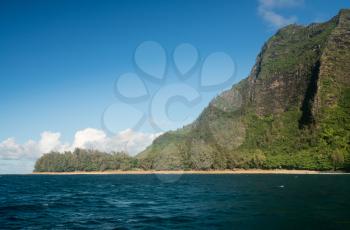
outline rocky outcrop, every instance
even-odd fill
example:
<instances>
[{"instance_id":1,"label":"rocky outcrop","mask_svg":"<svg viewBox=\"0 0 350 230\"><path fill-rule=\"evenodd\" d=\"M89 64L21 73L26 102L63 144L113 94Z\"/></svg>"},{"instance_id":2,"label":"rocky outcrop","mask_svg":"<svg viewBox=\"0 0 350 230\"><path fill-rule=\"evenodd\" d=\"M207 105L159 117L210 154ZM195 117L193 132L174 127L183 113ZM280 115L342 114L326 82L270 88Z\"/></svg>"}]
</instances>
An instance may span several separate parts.
<instances>
[{"instance_id":1,"label":"rocky outcrop","mask_svg":"<svg viewBox=\"0 0 350 230\"><path fill-rule=\"evenodd\" d=\"M324 23L315 23L308 26L290 25L280 30L265 43L249 76L226 92L214 99L194 123L183 129L166 133L155 140L153 144L138 156L144 167L156 169L175 168L193 168L198 169L246 167L328 169L333 168L336 162L346 169L350 156L350 127L347 123L350 119L347 101L350 97L350 10L341 10L337 16ZM339 164L333 154L340 155L343 159ZM172 152L171 159L177 159L168 161L162 158L170 157L168 152Z\"/></svg>"}]
</instances>

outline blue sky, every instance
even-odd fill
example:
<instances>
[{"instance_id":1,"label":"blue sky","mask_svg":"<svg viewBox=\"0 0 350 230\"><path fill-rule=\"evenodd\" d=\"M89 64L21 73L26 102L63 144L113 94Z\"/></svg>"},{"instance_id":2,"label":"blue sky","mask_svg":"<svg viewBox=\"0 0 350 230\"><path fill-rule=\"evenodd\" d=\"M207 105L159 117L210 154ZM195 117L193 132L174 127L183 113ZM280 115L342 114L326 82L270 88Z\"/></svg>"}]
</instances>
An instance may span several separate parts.
<instances>
[{"instance_id":1,"label":"blue sky","mask_svg":"<svg viewBox=\"0 0 350 230\"><path fill-rule=\"evenodd\" d=\"M152 91L176 81L177 75L172 65L168 64L167 80L159 84L153 83L135 67L134 54L137 47L145 41L155 41L162 45L169 61L178 44L189 43L198 50L200 60L197 64L199 69L204 58L214 52L224 52L233 58L235 65L235 77L232 82L209 92L201 92L201 101L192 111L180 103L169 109L177 116L189 115L194 119L207 104L211 98L232 84L247 76L263 43L283 25L295 22L301 24L325 21L333 16L342 8L349 8L350 4L349 0L334 0L331 5L329 0L297 0L203 1L195 0L163 1L159 0L103 1L78 0L42 1L0 1L0 143L11 137L14 141L0 160L0 172L21 172L29 169L18 169L24 161L33 162L33 158L9 157L10 151L20 152L27 148L22 146L30 140L40 142L44 132L55 133L45 140L56 144L58 137L60 142L69 145L76 140L77 131L91 128L89 135L97 138L101 137L103 113L110 106L120 101L114 92L116 79L124 73L136 72ZM115 120L113 125L115 134L125 130L130 122L130 113ZM146 125L138 128L140 132L153 134L161 131ZM149 107L141 103L133 105L143 112L147 112ZM131 93L137 91L133 84L125 84L126 90ZM200 91L189 77L185 82ZM199 77L194 70L193 77Z\"/></svg>"}]
</instances>

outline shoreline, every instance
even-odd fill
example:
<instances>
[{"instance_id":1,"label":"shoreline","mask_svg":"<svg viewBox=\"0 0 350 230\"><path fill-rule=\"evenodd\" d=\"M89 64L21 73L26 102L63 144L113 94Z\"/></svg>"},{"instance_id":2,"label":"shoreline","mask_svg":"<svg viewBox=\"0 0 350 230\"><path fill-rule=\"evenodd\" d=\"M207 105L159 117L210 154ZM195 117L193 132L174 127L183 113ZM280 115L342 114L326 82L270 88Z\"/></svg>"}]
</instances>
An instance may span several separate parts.
<instances>
[{"instance_id":1,"label":"shoreline","mask_svg":"<svg viewBox=\"0 0 350 230\"><path fill-rule=\"evenodd\" d=\"M124 171L120 170L100 171L85 171L63 172L34 172L30 175L137 175L160 174L217 174L290 174L294 175L311 174L315 175L316 174L328 174L326 175L335 174L349 174L344 172L339 171L339 172L324 171L302 170L298 170L276 169L267 170L263 169L239 169L235 170L190 170L186 171L176 170L158 170L160 171L152 170L128 170Z\"/></svg>"}]
</instances>

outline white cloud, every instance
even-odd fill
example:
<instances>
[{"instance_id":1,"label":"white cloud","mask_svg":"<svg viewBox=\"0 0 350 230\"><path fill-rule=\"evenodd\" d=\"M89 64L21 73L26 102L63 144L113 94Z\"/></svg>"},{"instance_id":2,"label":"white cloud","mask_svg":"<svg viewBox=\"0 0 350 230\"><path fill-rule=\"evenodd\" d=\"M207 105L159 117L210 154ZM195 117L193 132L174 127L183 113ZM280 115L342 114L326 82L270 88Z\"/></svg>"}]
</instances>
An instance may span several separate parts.
<instances>
[{"instance_id":1,"label":"white cloud","mask_svg":"<svg viewBox=\"0 0 350 230\"><path fill-rule=\"evenodd\" d=\"M294 15L289 17L284 16L276 12L276 10L281 9L297 7L303 5L304 1L302 0L259 0L259 4L258 11L259 15L273 28L278 28L294 23L299 19Z\"/></svg>"},{"instance_id":2,"label":"white cloud","mask_svg":"<svg viewBox=\"0 0 350 230\"><path fill-rule=\"evenodd\" d=\"M38 143L38 148L40 151L41 152L47 152L55 150L56 151L60 151L63 147L60 141L61 134L60 133L44 132L41 134L41 138L39 142ZM33 144L35 144L34 142Z\"/></svg>"},{"instance_id":3,"label":"white cloud","mask_svg":"<svg viewBox=\"0 0 350 230\"><path fill-rule=\"evenodd\" d=\"M71 151L77 148L93 149L106 152L119 151L124 151L129 153L130 155L134 155L144 149L149 145L150 145L155 138L160 135L160 133L156 134L139 132L129 129L120 132L113 136L108 137L104 131L96 129L89 128L75 132L74 141L70 144L60 142L61 134L47 131L43 132L39 141L30 140L23 144L17 143L14 138L9 138L1 142L0 143L0 160L26 160L33 161L41 156L43 153L47 153L51 151L57 151L61 152L66 151Z\"/></svg>"},{"instance_id":4,"label":"white cloud","mask_svg":"<svg viewBox=\"0 0 350 230\"><path fill-rule=\"evenodd\" d=\"M109 137L101 130L88 128L83 130L76 132L74 141L71 149L77 148L94 149L106 152L119 151L123 151L127 152L131 155L134 155L139 152L145 149L149 145L150 145L155 138L161 134L159 133L154 134L150 133L137 132L131 129L127 129L116 134L116 135Z\"/></svg>"},{"instance_id":5,"label":"white cloud","mask_svg":"<svg viewBox=\"0 0 350 230\"><path fill-rule=\"evenodd\" d=\"M105 141L106 137L106 134L101 130L94 129L90 128L89 128L79 131L76 132L75 137L73 144L73 147L76 148L92 148L97 144Z\"/></svg>"},{"instance_id":6,"label":"white cloud","mask_svg":"<svg viewBox=\"0 0 350 230\"><path fill-rule=\"evenodd\" d=\"M16 159L22 157L22 151L21 147L17 144L13 138L9 138L0 143L1 154L1 158L4 159Z\"/></svg>"},{"instance_id":7,"label":"white cloud","mask_svg":"<svg viewBox=\"0 0 350 230\"><path fill-rule=\"evenodd\" d=\"M281 8L294 7L302 5L305 2L302 0L259 0L260 5L262 5L267 8Z\"/></svg>"},{"instance_id":8,"label":"white cloud","mask_svg":"<svg viewBox=\"0 0 350 230\"><path fill-rule=\"evenodd\" d=\"M162 133L158 133L152 134L148 133L136 132L131 129L128 129L121 132L113 137L109 139L109 143L108 148L110 149L106 149L106 151L110 151L114 149L118 146L124 148L124 151L126 151L133 155L143 150L149 145L151 144L153 140L161 134Z\"/></svg>"}]
</instances>

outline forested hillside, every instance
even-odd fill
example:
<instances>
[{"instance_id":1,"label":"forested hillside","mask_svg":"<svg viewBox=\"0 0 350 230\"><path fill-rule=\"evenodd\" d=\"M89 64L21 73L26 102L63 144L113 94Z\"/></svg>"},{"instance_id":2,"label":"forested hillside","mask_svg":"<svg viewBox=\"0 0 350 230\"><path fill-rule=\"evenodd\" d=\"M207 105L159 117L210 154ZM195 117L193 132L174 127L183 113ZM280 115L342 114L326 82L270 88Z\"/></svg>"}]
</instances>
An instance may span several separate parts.
<instances>
[{"instance_id":1,"label":"forested hillside","mask_svg":"<svg viewBox=\"0 0 350 230\"><path fill-rule=\"evenodd\" d=\"M312 24L308 26L290 25L281 29L272 37L264 45L248 78L235 85L231 89L212 101L195 122L184 129L166 133L155 140L153 144L137 157L147 168L158 169L176 169L180 168L203 169L244 168L283 168L328 170L338 168L349 169L350 159L350 10L341 10L339 14L326 23ZM236 97L242 97L237 101ZM241 101L241 105L235 102Z\"/></svg>"},{"instance_id":2,"label":"forested hillside","mask_svg":"<svg viewBox=\"0 0 350 230\"><path fill-rule=\"evenodd\" d=\"M61 166L70 170L100 170L115 169L117 164L112 162L131 162L131 168L153 169L157 170L166 169L196 169L200 170L244 168L274 168L323 170L342 169L350 170L350 10L341 10L339 14L326 23L315 23L308 26L290 25L281 29L265 43L249 76L213 100L194 123L175 131L168 132L159 137L144 151L134 158L123 155L123 158L99 153L87 153L86 158L77 158L77 154L67 153L63 154L53 153L45 155L37 162L36 171L62 171ZM66 158L83 161L85 166L77 164L68 167L70 160L62 160ZM91 162L104 162L107 166L87 166Z\"/></svg>"}]
</instances>

